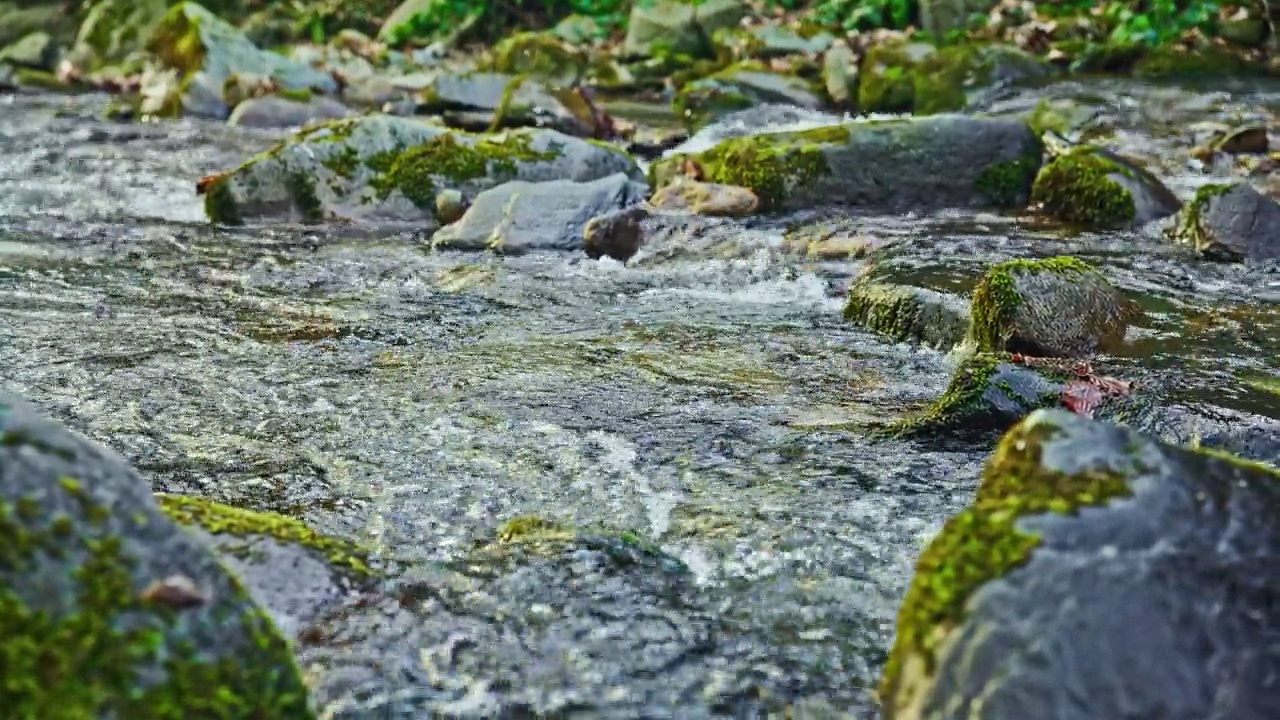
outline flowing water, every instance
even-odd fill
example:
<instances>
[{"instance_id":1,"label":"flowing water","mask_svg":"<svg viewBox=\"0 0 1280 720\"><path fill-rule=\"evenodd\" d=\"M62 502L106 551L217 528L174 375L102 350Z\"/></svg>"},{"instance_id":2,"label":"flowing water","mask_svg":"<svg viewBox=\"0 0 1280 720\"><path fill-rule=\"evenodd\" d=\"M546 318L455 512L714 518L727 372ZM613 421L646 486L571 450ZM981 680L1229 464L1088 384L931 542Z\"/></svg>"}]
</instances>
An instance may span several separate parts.
<instances>
[{"instance_id":1,"label":"flowing water","mask_svg":"<svg viewBox=\"0 0 1280 720\"><path fill-rule=\"evenodd\" d=\"M242 507L282 512L373 548L391 575L379 593L343 599L298 640L301 663L313 677L317 702L334 718L410 718L433 712L469 716L710 717L794 711L803 717L865 716L915 558L942 520L968 502L986 450L868 440L855 427L920 408L945 387L952 366L941 353L884 342L841 321L841 289L870 266L940 290L967 291L989 261L1075 252L1099 264L1149 311L1131 332L1128 358L1137 368L1177 379L1178 399L1280 418L1276 394L1280 273L1193 261L1152 234L1069 235L1022 218L965 214L841 220L845 230L888 248L866 260L820 261L785 251L784 231L797 224L832 221L833 212L741 223L703 219L671 221L629 265L547 253L516 257L425 251L419 236L330 227L212 228L204 222L193 182L275 142L276 136L190 121L129 125L99 121L102 97L0 97L0 362L6 387L124 455L160 490L204 496ZM1280 100L1275 87L1216 93L1101 82L1056 86L1007 102L1012 110L1049 94L1089 98L1101 108L1120 149L1151 160L1184 197L1201 181L1185 164L1191 121L1270 117ZM527 513L593 530L593 536L559 554L475 554L501 522Z\"/></svg>"}]
</instances>

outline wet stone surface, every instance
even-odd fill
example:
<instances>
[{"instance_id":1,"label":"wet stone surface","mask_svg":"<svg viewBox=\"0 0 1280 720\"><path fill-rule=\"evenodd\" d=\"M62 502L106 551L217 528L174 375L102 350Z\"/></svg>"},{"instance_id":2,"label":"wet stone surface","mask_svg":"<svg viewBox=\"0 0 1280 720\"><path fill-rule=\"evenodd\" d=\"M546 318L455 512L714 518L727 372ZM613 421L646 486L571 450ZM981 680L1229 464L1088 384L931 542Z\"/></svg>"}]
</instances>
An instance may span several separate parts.
<instances>
[{"instance_id":1,"label":"wet stone surface","mask_svg":"<svg viewBox=\"0 0 1280 720\"><path fill-rule=\"evenodd\" d=\"M658 230L628 265L561 252L502 257L480 252L427 251L423 236L328 226L216 229L204 222L194 181L270 146L279 135L193 121L132 125L95 121L106 98L0 97L0 344L5 388L124 455L160 491L196 495L251 509L278 511L371 548L381 574L373 584L336 593L322 583L299 581L324 593L292 630L318 706L339 718L589 712L594 716L738 716L800 708L870 717L870 694L892 640L895 614L923 542L971 496L987 451L869 438L858 426L921 410L946 387L953 364L938 351L888 343L842 320L843 288L873 265L882 278L947 292L968 292L988 263L1013 258L1078 253L1144 307L1120 359L1167 386L1200 417L1222 417L1214 431L1280 415L1275 387L1280 280L1272 268L1200 263L1152 232L1070 236L1021 218L954 214L858 218L855 225L881 248L869 259L821 260L785 251L783 233L812 215L746 221L695 219ZM1111 112L1122 140L1174 168L1177 146L1159 130L1189 120L1276 107L1280 94L1244 93L1207 104L1165 89L1140 119L1127 106L1138 87L1090 89ZM544 543L494 538L503 521L534 514L581 530ZM1166 180L1184 199L1197 181L1176 174Z\"/></svg>"}]
</instances>

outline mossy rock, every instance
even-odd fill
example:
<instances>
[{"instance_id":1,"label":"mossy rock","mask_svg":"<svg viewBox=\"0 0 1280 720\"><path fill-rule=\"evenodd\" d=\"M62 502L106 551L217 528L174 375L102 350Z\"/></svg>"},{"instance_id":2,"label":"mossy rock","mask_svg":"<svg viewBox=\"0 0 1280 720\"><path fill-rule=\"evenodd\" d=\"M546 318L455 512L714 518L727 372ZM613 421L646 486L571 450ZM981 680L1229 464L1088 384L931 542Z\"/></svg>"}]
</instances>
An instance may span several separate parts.
<instances>
[{"instance_id":1,"label":"mossy rock","mask_svg":"<svg viewBox=\"0 0 1280 720\"><path fill-rule=\"evenodd\" d=\"M1181 203L1158 178L1134 163L1097 147L1081 145L1054 157L1040 169L1033 184L1031 200L1046 215L1069 223L1100 228L1140 225L1172 215L1180 209Z\"/></svg>"},{"instance_id":2,"label":"mossy rock","mask_svg":"<svg viewBox=\"0 0 1280 720\"><path fill-rule=\"evenodd\" d=\"M539 556L547 558L561 558L577 550L602 553L612 561L622 566L641 564L655 564L665 572L684 575L689 571L682 561L668 555L657 545L630 531L616 532L596 527L578 527L536 515L521 515L506 521L496 528L492 536L478 540L471 559L501 560L505 562L524 556Z\"/></svg>"},{"instance_id":3,"label":"mossy rock","mask_svg":"<svg viewBox=\"0 0 1280 720\"><path fill-rule=\"evenodd\" d=\"M270 79L278 89L289 91L309 91L321 94L337 94L337 81L328 73L279 54L259 49L239 30L197 3L186 1L173 6L152 28L145 47L165 66L177 72L182 81L176 89L188 113L224 118L230 107L221 94L229 79L238 76Z\"/></svg>"},{"instance_id":4,"label":"mossy rock","mask_svg":"<svg viewBox=\"0 0 1280 720\"><path fill-rule=\"evenodd\" d=\"M1092 266L1074 257L1063 256L1039 260L1014 260L999 264L989 270L974 288L969 336L979 351L1014 352L1043 357L1083 357L1117 348L1123 341L1132 309L1131 303Z\"/></svg>"},{"instance_id":5,"label":"mossy rock","mask_svg":"<svg viewBox=\"0 0 1280 720\"><path fill-rule=\"evenodd\" d=\"M142 50L155 25L163 18L169 4L164 0L102 0L93 4L80 27L74 46L74 53L87 63L90 69L121 62L137 51Z\"/></svg>"},{"instance_id":6,"label":"mossy rock","mask_svg":"<svg viewBox=\"0 0 1280 720\"><path fill-rule=\"evenodd\" d=\"M959 298L919 287L862 281L851 286L844 311L846 319L894 341L917 343L940 350L949 350L962 341L967 331L969 322L969 310L966 303Z\"/></svg>"},{"instance_id":7,"label":"mossy rock","mask_svg":"<svg viewBox=\"0 0 1280 720\"><path fill-rule=\"evenodd\" d=\"M1155 717L1175 706L1185 718L1212 716L1223 697L1230 697L1233 717L1265 720L1274 708L1275 689L1264 680L1274 668L1273 632L1278 620L1271 568L1280 550L1280 474L1273 468L1212 451L1195 451L1160 443L1141 433L1055 409L1034 412L1004 437L987 464L972 504L949 519L922 555L898 615L897 635L877 693L885 720L913 720L957 717L1010 718L1051 717L1076 720L1123 716ZM1068 676L1076 692L1059 692Z\"/></svg>"},{"instance_id":8,"label":"mossy rock","mask_svg":"<svg viewBox=\"0 0 1280 720\"><path fill-rule=\"evenodd\" d=\"M1052 69L1047 63L1011 45L975 43L937 48L925 42L884 43L871 49L865 57L861 66L858 105L861 112L910 113L924 115L961 110L970 104L972 95L992 86L1048 75Z\"/></svg>"},{"instance_id":9,"label":"mossy rock","mask_svg":"<svg viewBox=\"0 0 1280 720\"><path fill-rule=\"evenodd\" d=\"M530 75L545 79L559 86L570 87L582 77L588 64L588 54L550 33L526 32L513 35L501 41L493 48L491 58L487 68L499 73L515 75Z\"/></svg>"},{"instance_id":10,"label":"mossy rock","mask_svg":"<svg viewBox=\"0 0 1280 720\"><path fill-rule=\"evenodd\" d=\"M1247 183L1230 184L1207 184L1198 190L1193 200L1184 207L1170 234L1175 240L1192 248L1195 252L1208 259L1230 262L1262 262L1280 257L1280 204L1258 192Z\"/></svg>"},{"instance_id":11,"label":"mossy rock","mask_svg":"<svg viewBox=\"0 0 1280 720\"><path fill-rule=\"evenodd\" d=\"M763 104L780 103L815 110L823 106L817 87L812 83L789 74L772 72L755 63L743 63L726 68L710 76L692 81L681 87L674 101L674 111L689 130L696 130L730 113Z\"/></svg>"},{"instance_id":12,"label":"mossy rock","mask_svg":"<svg viewBox=\"0 0 1280 720\"><path fill-rule=\"evenodd\" d=\"M312 718L306 690L290 648L264 612L254 604L239 581L224 568L203 544L168 519L157 505L146 482L119 457L37 415L33 408L11 398L0 399L0 578L0 669L0 704L7 718L135 718L139 720L214 717Z\"/></svg>"},{"instance_id":13,"label":"mossy rock","mask_svg":"<svg viewBox=\"0 0 1280 720\"><path fill-rule=\"evenodd\" d=\"M1207 45L1190 51L1171 46L1152 49L1135 62L1132 73L1137 77L1148 79L1205 79L1250 76L1260 77L1267 75L1266 66L1250 60L1225 48Z\"/></svg>"},{"instance_id":14,"label":"mossy rock","mask_svg":"<svg viewBox=\"0 0 1280 720\"><path fill-rule=\"evenodd\" d=\"M376 115L316 124L211 183L205 197L205 211L212 222L232 225L252 220L318 222L332 217L373 221L432 221L437 193L446 189L459 190L468 202L484 190L511 180L543 181L567 179L585 182L621 172L635 178L643 177L633 160L622 152L548 130L519 130L497 135L481 135L447 130L416 119Z\"/></svg>"},{"instance_id":15,"label":"mossy rock","mask_svg":"<svg viewBox=\"0 0 1280 720\"><path fill-rule=\"evenodd\" d=\"M684 172L688 160L699 166L704 181L750 188L760 198L762 210L771 211L835 206L884 209L894 211L947 207L1017 207L1025 203L1033 174L1039 167L1041 152L1039 140L1020 119L936 115L928 118L844 123L800 131L732 137L701 153L676 155L651 165L651 183L660 188Z\"/></svg>"}]
</instances>

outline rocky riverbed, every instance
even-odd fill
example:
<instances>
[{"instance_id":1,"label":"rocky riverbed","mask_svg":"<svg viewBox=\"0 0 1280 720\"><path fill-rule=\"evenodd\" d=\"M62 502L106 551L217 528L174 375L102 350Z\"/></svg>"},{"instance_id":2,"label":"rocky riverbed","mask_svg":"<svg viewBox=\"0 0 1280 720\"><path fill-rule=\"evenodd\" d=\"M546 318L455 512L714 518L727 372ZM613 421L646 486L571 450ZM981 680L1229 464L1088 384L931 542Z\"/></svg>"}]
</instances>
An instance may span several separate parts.
<instances>
[{"instance_id":1,"label":"rocky riverbed","mask_svg":"<svg viewBox=\"0 0 1280 720\"><path fill-rule=\"evenodd\" d=\"M1273 266L1200 262L1157 234L1138 230L1076 234L1020 214L944 212L883 216L820 209L747 221L683 216L657 223L631 261L591 260L571 251L511 255L426 249L423 236L330 225L210 226L193 181L270 147L281 135L195 120L129 125L99 119L105 97L36 95L0 97L0 355L6 386L54 417L119 452L159 490L288 516L363 548L367 573L320 575L273 540L239 560L295 648L317 704L329 717L419 717L428 712L481 716L539 713L702 717L794 710L815 717L873 714L871 695L894 635L895 617L921 548L946 519L968 503L991 447L886 439L865 432L864 424L907 416L943 392L954 365L941 351L887 342L841 318L848 283L876 268L935 291L966 293L989 264L1012 258L1070 254L1089 260L1144 309L1113 362L1167 388L1179 440L1267 427L1280 413L1276 388L1280 284ZM1185 128L1198 121L1275 116L1280 90L1259 85L1207 92L1107 81L1049 86L1008 102L1026 107L1053 95L1091 98L1126 152L1149 159L1176 192L1186 198L1208 178L1187 168ZM793 251L787 232L816 224L871 249L835 258Z\"/></svg>"}]
</instances>

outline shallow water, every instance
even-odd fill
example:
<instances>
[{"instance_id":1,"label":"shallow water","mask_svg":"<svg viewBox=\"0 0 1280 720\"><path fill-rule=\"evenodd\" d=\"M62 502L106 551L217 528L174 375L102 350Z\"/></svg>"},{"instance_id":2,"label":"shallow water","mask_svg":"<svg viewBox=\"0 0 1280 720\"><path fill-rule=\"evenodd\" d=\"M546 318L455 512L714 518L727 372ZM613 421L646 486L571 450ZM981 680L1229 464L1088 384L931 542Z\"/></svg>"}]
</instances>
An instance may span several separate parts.
<instances>
[{"instance_id":1,"label":"shallow water","mask_svg":"<svg viewBox=\"0 0 1280 720\"><path fill-rule=\"evenodd\" d=\"M618 717L752 715L794 707L816 713L865 715L913 562L929 535L969 499L986 453L866 440L850 427L918 409L946 386L950 365L941 353L882 342L840 320L840 289L869 267L939 289L966 291L988 262L1014 256L1077 253L1099 264L1149 311L1130 336L1129 362L1181 378L1184 397L1280 418L1280 400L1247 381L1277 376L1280 274L1194 262L1150 233L1071 236L1022 218L962 215L854 219L849 225L888 247L866 259L821 262L787 253L783 236L802 216L737 225L707 219L672 223L628 265L550 254L515 257L425 251L419 238L336 228L212 229L203 222L194 180L268 146L273 137L194 122L120 125L91 119L104 98L0 97L0 358L7 387L124 455L160 490L202 495L240 506L284 512L374 548L394 569L384 594L345 603L299 641L318 701L335 717L414 717L426 712L523 716L537 712ZM1273 108L1278 95L1251 91L1208 102L1195 93L1105 83L1088 89L1109 108L1174 93L1135 116L1111 109L1126 141L1170 167L1187 146L1142 129ZM475 548L501 521L531 513L611 534L634 532L684 565L580 548L561 557L476 560ZM1169 181L1183 195L1197 180L1184 173Z\"/></svg>"}]
</instances>

